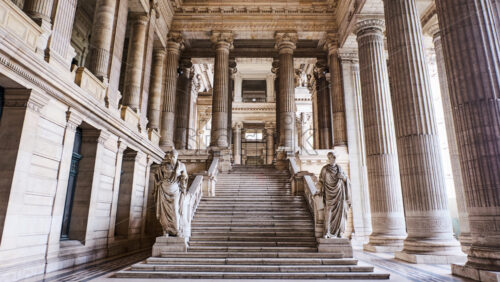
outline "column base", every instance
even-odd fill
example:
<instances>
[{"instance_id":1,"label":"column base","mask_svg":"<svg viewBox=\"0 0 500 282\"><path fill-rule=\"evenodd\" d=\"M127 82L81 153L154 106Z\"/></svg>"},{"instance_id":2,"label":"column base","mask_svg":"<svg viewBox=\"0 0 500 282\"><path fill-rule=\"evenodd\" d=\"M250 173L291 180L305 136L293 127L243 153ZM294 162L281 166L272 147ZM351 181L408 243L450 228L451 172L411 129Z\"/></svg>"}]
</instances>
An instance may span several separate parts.
<instances>
[{"instance_id":1,"label":"column base","mask_svg":"<svg viewBox=\"0 0 500 282\"><path fill-rule=\"evenodd\" d=\"M352 258L353 256L353 249L350 240L346 238L331 238L327 239L323 238L318 238L317 240L318 246L317 246L319 254L320 253L340 253L342 254L344 258Z\"/></svg>"},{"instance_id":2,"label":"column base","mask_svg":"<svg viewBox=\"0 0 500 282\"><path fill-rule=\"evenodd\" d=\"M189 238L160 236L156 238L156 241L152 249L152 256L155 257L161 257L162 252L187 252Z\"/></svg>"},{"instance_id":3,"label":"column base","mask_svg":"<svg viewBox=\"0 0 500 282\"><path fill-rule=\"evenodd\" d=\"M462 263L466 263L467 257L463 254L458 253L456 254L416 254L408 253L404 251L399 251L395 253L395 258L404 261L417 264L441 264Z\"/></svg>"},{"instance_id":4,"label":"column base","mask_svg":"<svg viewBox=\"0 0 500 282\"><path fill-rule=\"evenodd\" d=\"M402 243L401 246L385 246L373 245L369 243L363 245L363 250L365 251L377 253L393 253L399 251L403 248L403 247Z\"/></svg>"},{"instance_id":5,"label":"column base","mask_svg":"<svg viewBox=\"0 0 500 282\"><path fill-rule=\"evenodd\" d=\"M289 157L293 157L294 155L293 151L290 151L288 148L284 147L280 147L277 149L276 160L275 165L276 169L281 170L288 170L288 159Z\"/></svg>"},{"instance_id":6,"label":"column base","mask_svg":"<svg viewBox=\"0 0 500 282\"><path fill-rule=\"evenodd\" d=\"M231 158L232 156L232 150L227 148L214 147L210 147L210 152L211 150L212 157L218 157L219 159L219 170L222 172L227 172L231 170L232 168Z\"/></svg>"},{"instance_id":7,"label":"column base","mask_svg":"<svg viewBox=\"0 0 500 282\"><path fill-rule=\"evenodd\" d=\"M452 264L451 267L452 273L453 275L474 280L479 281L483 281L500 282L500 272L493 271L487 270L482 270L463 264Z\"/></svg>"},{"instance_id":8,"label":"column base","mask_svg":"<svg viewBox=\"0 0 500 282\"><path fill-rule=\"evenodd\" d=\"M458 238L461 245L462 250L465 254L469 254L468 253L472 244L472 238L470 233L462 233Z\"/></svg>"}]
</instances>

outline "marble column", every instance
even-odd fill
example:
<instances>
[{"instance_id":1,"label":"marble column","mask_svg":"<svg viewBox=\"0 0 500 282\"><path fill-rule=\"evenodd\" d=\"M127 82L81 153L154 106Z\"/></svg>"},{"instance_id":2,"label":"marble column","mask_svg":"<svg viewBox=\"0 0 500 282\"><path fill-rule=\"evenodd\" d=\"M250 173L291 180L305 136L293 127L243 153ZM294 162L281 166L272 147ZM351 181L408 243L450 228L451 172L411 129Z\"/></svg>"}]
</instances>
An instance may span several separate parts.
<instances>
[{"instance_id":1,"label":"marble column","mask_svg":"<svg viewBox=\"0 0 500 282\"><path fill-rule=\"evenodd\" d=\"M441 0L435 2L439 20L445 65L458 147L472 240L467 262L464 266L452 265L453 274L469 277L476 280L500 280L500 229L497 225L500 221L500 115L500 46L496 24L498 20L492 12L494 3L490 0Z\"/></svg>"},{"instance_id":2,"label":"marble column","mask_svg":"<svg viewBox=\"0 0 500 282\"><path fill-rule=\"evenodd\" d=\"M271 103L275 102L275 94L274 90L275 86L274 80L275 82L275 76L273 73L269 73L266 77L266 101L267 103Z\"/></svg>"},{"instance_id":3,"label":"marble column","mask_svg":"<svg viewBox=\"0 0 500 282\"><path fill-rule=\"evenodd\" d=\"M61 66L64 70L69 70L71 66L71 62L76 53L70 43L71 39L77 3L77 0L61 0L54 3L52 11L52 29L45 54L45 59L50 63L55 62L57 66ZM44 0L39 2L45 2Z\"/></svg>"},{"instance_id":4,"label":"marble column","mask_svg":"<svg viewBox=\"0 0 500 282\"><path fill-rule=\"evenodd\" d=\"M384 2L389 59L389 65L393 88L391 97L393 105L401 180L408 236L405 241L403 250L395 254L397 258L415 263L446 263L463 261L466 257L461 253L459 242L453 238L452 226L449 212L441 158L439 140L432 101L428 70L426 65L422 40L422 30L415 0L392 0Z\"/></svg>"},{"instance_id":5,"label":"marble column","mask_svg":"<svg viewBox=\"0 0 500 282\"><path fill-rule=\"evenodd\" d=\"M107 81L108 77L108 70L110 59L110 52L115 20L115 15L117 7L117 0L97 0L95 7L95 12L89 46L89 70L99 79Z\"/></svg>"},{"instance_id":6,"label":"marble column","mask_svg":"<svg viewBox=\"0 0 500 282\"><path fill-rule=\"evenodd\" d=\"M136 14L132 16L131 30L129 42L127 62L125 77L124 81L123 100L122 104L130 108L139 114L140 108L140 104L143 69L143 65L145 57L146 45L146 40L149 17L145 14Z\"/></svg>"},{"instance_id":7,"label":"marble column","mask_svg":"<svg viewBox=\"0 0 500 282\"><path fill-rule=\"evenodd\" d=\"M285 150L283 151L291 152L295 150L295 113L296 109L295 100L295 93L293 56L293 52L296 47L296 43L298 38L296 33L290 32L278 32L276 35L276 47L279 53L279 95L279 115L280 137L279 146Z\"/></svg>"},{"instance_id":8,"label":"marble column","mask_svg":"<svg viewBox=\"0 0 500 282\"><path fill-rule=\"evenodd\" d=\"M213 91L212 114L211 143L209 146L223 148L228 148L227 124L228 104L228 82L229 60L229 52L232 47L233 35L231 32L224 32L214 31L211 36L211 40L214 44L216 52L214 68L214 84Z\"/></svg>"},{"instance_id":9,"label":"marble column","mask_svg":"<svg viewBox=\"0 0 500 282\"><path fill-rule=\"evenodd\" d=\"M234 147L233 154L234 164L238 165L241 164L241 137L243 125L242 122L237 122L234 127L233 133L234 135L233 142L234 140Z\"/></svg>"},{"instance_id":10,"label":"marble column","mask_svg":"<svg viewBox=\"0 0 500 282\"><path fill-rule=\"evenodd\" d=\"M157 48L153 50L153 54L152 77L150 87L150 94L148 110L148 118L149 122L148 127L155 130L159 131L160 127L161 100L163 83L164 71L164 62L166 54L166 50L163 48Z\"/></svg>"},{"instance_id":11,"label":"marble column","mask_svg":"<svg viewBox=\"0 0 500 282\"><path fill-rule=\"evenodd\" d=\"M315 67L314 74L316 82L316 89L317 101L318 115L319 143L319 149L330 149L332 142L331 138L332 136L331 130L332 130L331 124L330 113L330 96L328 84L326 77L327 68L325 59L318 59Z\"/></svg>"},{"instance_id":12,"label":"marble column","mask_svg":"<svg viewBox=\"0 0 500 282\"><path fill-rule=\"evenodd\" d=\"M372 217L372 232L370 236L369 243L364 246L365 250L378 252L397 251L402 249L406 233L396 142L394 123L384 45L384 21L380 19L364 19L356 24L362 97L365 139L371 213Z\"/></svg>"},{"instance_id":13,"label":"marble column","mask_svg":"<svg viewBox=\"0 0 500 282\"><path fill-rule=\"evenodd\" d=\"M23 9L28 16L39 25L42 29L43 33L38 43L38 50L36 50L42 54L45 51L51 31L51 19L53 8L53 4L54 0L25 0L24 3Z\"/></svg>"},{"instance_id":14,"label":"marble column","mask_svg":"<svg viewBox=\"0 0 500 282\"><path fill-rule=\"evenodd\" d=\"M177 78L178 74L179 58L181 50L183 47L183 40L180 32L170 32L168 35L166 64L164 81L165 85L163 102L162 107L162 112L160 138L160 146L165 150L171 149L174 145L174 141L173 137L175 129L175 124L174 120L175 114L176 96Z\"/></svg>"},{"instance_id":15,"label":"marble column","mask_svg":"<svg viewBox=\"0 0 500 282\"><path fill-rule=\"evenodd\" d=\"M438 23L436 23L432 33L439 79L444 116L449 150L454 185L458 212L460 231L459 240L462 246L462 250L467 253L470 246L472 238L471 238L469 222L464 189L463 178L461 170L457 140L455 133L455 125L453 119L452 109L446 71L440 32Z\"/></svg>"},{"instance_id":16,"label":"marble column","mask_svg":"<svg viewBox=\"0 0 500 282\"><path fill-rule=\"evenodd\" d=\"M329 35L326 46L328 49L328 63L331 80L330 95L332 115L332 132L333 138L332 142L334 147L341 146L347 146L347 132L345 116L345 108L344 95L342 87L342 80L341 63L338 56L338 43L336 39Z\"/></svg>"},{"instance_id":17,"label":"marble column","mask_svg":"<svg viewBox=\"0 0 500 282\"><path fill-rule=\"evenodd\" d=\"M181 72L178 78L176 94L176 102L175 123L176 127L175 131L174 140L175 148L179 150L180 149L186 149L187 143L188 130L188 126L189 102L190 88L192 81L192 74L191 69L193 65L191 59L185 58L181 59L180 68Z\"/></svg>"},{"instance_id":18,"label":"marble column","mask_svg":"<svg viewBox=\"0 0 500 282\"><path fill-rule=\"evenodd\" d=\"M231 58L229 61L228 84L228 111L227 130L228 142L228 146L231 147L233 141L232 134L233 136L232 129L232 110L233 98L234 82L234 78L233 80L234 75L237 71L237 67L236 69L237 64L235 58Z\"/></svg>"},{"instance_id":19,"label":"marble column","mask_svg":"<svg viewBox=\"0 0 500 282\"><path fill-rule=\"evenodd\" d=\"M266 137L266 164L271 165L273 164L274 156L274 129L272 123L266 123L265 129Z\"/></svg>"},{"instance_id":20,"label":"marble column","mask_svg":"<svg viewBox=\"0 0 500 282\"><path fill-rule=\"evenodd\" d=\"M273 58L272 67L272 72L275 76L274 83L274 90L276 94L275 99L275 111L276 131L276 138L275 142L276 146L276 150L279 145L280 139L280 121L279 100L279 59L277 58Z\"/></svg>"},{"instance_id":21,"label":"marble column","mask_svg":"<svg viewBox=\"0 0 500 282\"><path fill-rule=\"evenodd\" d=\"M300 112L301 130L301 146L303 154L306 153L304 154L310 155L314 153L314 142L312 124L313 120L312 113L308 113L302 112L301 114Z\"/></svg>"},{"instance_id":22,"label":"marble column","mask_svg":"<svg viewBox=\"0 0 500 282\"><path fill-rule=\"evenodd\" d=\"M349 166L352 191L353 221L354 232L353 239L364 242L368 240L369 236L372 231L369 198L365 143L364 138L364 131L362 99L359 71L359 62L356 50L343 50L338 52L341 60L342 70L342 77L346 115L346 123L349 153Z\"/></svg>"}]
</instances>

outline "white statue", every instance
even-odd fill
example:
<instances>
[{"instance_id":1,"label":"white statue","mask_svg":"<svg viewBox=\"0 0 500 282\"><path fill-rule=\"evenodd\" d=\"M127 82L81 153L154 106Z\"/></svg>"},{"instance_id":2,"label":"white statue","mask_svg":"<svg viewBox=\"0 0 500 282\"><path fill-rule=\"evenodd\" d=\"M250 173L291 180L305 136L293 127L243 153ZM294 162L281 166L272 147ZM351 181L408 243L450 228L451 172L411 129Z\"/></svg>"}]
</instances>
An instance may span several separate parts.
<instances>
[{"instance_id":1,"label":"white statue","mask_svg":"<svg viewBox=\"0 0 500 282\"><path fill-rule=\"evenodd\" d=\"M183 200L187 190L188 176L185 165L182 162L178 161L178 154L176 150L167 151L162 163L155 173L154 197L156 204L156 215L162 227L165 236L166 235L185 237L185 222L183 214Z\"/></svg>"},{"instance_id":2,"label":"white statue","mask_svg":"<svg viewBox=\"0 0 500 282\"><path fill-rule=\"evenodd\" d=\"M343 236L349 208L351 204L350 189L350 182L346 174L336 162L336 156L334 152L330 152L327 154L329 163L322 168L319 179L321 187L324 204L324 216L325 238L340 238Z\"/></svg>"}]
</instances>

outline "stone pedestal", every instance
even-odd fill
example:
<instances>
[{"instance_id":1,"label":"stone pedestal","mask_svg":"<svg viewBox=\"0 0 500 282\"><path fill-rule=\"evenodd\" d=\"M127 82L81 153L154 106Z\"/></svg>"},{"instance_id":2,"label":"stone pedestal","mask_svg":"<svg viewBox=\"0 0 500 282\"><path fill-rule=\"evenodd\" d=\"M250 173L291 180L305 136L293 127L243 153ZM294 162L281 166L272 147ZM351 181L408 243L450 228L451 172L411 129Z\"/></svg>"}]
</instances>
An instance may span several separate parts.
<instances>
[{"instance_id":1,"label":"stone pedestal","mask_svg":"<svg viewBox=\"0 0 500 282\"><path fill-rule=\"evenodd\" d=\"M466 257L463 253L457 252L452 252L448 253L440 252L437 254L422 254L410 253L406 251L399 251L395 253L395 258L401 260L412 263L421 264L449 264L454 263L461 262L465 263Z\"/></svg>"},{"instance_id":2,"label":"stone pedestal","mask_svg":"<svg viewBox=\"0 0 500 282\"><path fill-rule=\"evenodd\" d=\"M453 264L451 266L453 274L459 276L467 278L478 281L483 281L496 282L500 281L500 272L486 270L482 270L469 266L465 265Z\"/></svg>"},{"instance_id":3,"label":"stone pedestal","mask_svg":"<svg viewBox=\"0 0 500 282\"><path fill-rule=\"evenodd\" d=\"M218 162L220 172L227 172L231 170L232 169L232 165L231 160L232 151L231 149L216 147L211 147L210 149L213 158L218 157L219 159L219 164Z\"/></svg>"},{"instance_id":4,"label":"stone pedestal","mask_svg":"<svg viewBox=\"0 0 500 282\"><path fill-rule=\"evenodd\" d=\"M350 240L346 238L333 238L327 239L323 238L319 238L317 239L318 247L318 252L321 253L342 253L344 258L352 258L353 256L353 250L352 245Z\"/></svg>"},{"instance_id":5,"label":"stone pedestal","mask_svg":"<svg viewBox=\"0 0 500 282\"><path fill-rule=\"evenodd\" d=\"M156 241L152 249L152 256L155 257L161 257L162 252L187 252L189 238L160 236L156 238Z\"/></svg>"}]
</instances>

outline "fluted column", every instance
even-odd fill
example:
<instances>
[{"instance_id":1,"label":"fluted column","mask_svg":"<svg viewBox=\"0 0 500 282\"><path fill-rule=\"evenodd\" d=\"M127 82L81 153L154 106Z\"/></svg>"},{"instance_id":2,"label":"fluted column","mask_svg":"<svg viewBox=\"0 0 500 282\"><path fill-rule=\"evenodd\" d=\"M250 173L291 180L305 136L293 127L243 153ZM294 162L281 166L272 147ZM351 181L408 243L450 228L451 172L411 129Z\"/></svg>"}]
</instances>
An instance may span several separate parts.
<instances>
[{"instance_id":1,"label":"fluted column","mask_svg":"<svg viewBox=\"0 0 500 282\"><path fill-rule=\"evenodd\" d=\"M383 33L384 23L382 19L365 19L356 24L357 35L363 112L368 176L372 222L372 232L368 244L363 248L370 251L393 251L400 250L403 246L403 241L406 236L404 214L394 124L384 46L384 37Z\"/></svg>"},{"instance_id":2,"label":"fluted column","mask_svg":"<svg viewBox=\"0 0 500 282\"><path fill-rule=\"evenodd\" d=\"M161 102L162 90L163 85L162 85L164 73L164 62L166 54L166 50L162 48L155 48L153 52L152 78L150 88L150 94L148 110L148 118L149 122L148 127L151 129L155 129L159 131L160 125Z\"/></svg>"},{"instance_id":3,"label":"fluted column","mask_svg":"<svg viewBox=\"0 0 500 282\"><path fill-rule=\"evenodd\" d=\"M237 64L235 58L231 58L229 61L228 84L228 111L227 130L228 142L228 146L231 147L233 141L232 134L233 136L232 129L232 107L233 101L234 79L234 75L237 71L237 67L236 69Z\"/></svg>"},{"instance_id":4,"label":"fluted column","mask_svg":"<svg viewBox=\"0 0 500 282\"><path fill-rule=\"evenodd\" d=\"M345 115L345 108L344 95L342 87L342 80L341 63L338 56L338 43L335 36L329 35L326 46L328 49L328 59L331 82L330 92L332 115L333 116L332 123L333 146L347 146L347 133Z\"/></svg>"},{"instance_id":5,"label":"fluted column","mask_svg":"<svg viewBox=\"0 0 500 282\"><path fill-rule=\"evenodd\" d=\"M51 17L53 8L53 4L54 0L25 0L24 3L23 9L27 15L41 27L43 31L43 33L39 41L38 46L39 52L43 53L47 46L47 42L51 31Z\"/></svg>"},{"instance_id":6,"label":"fluted column","mask_svg":"<svg viewBox=\"0 0 500 282\"><path fill-rule=\"evenodd\" d=\"M425 61L422 39L422 30L416 6L415 0L393 0L384 2L390 67L393 90L391 97L393 103L399 163L408 236L405 241L403 251L395 254L397 258L416 263L433 262L449 263L454 260L462 261L464 257L460 250L458 241L453 238L452 226L449 212L436 123L434 115L428 71Z\"/></svg>"},{"instance_id":7,"label":"fluted column","mask_svg":"<svg viewBox=\"0 0 500 282\"><path fill-rule=\"evenodd\" d=\"M142 83L143 67L145 55L147 30L149 19L146 14L135 14L132 19L130 41L129 45L125 78L124 82L123 105L129 107L138 113L140 109L141 87Z\"/></svg>"},{"instance_id":8,"label":"fluted column","mask_svg":"<svg viewBox=\"0 0 500 282\"><path fill-rule=\"evenodd\" d=\"M48 46L45 55L46 60L50 63L55 62L60 66L67 70L70 70L71 62L75 54L74 48L72 48L70 43L71 39L75 15L77 4L77 0L61 0L54 3L52 11L52 29L48 43ZM46 2L44 0L40 2Z\"/></svg>"},{"instance_id":9,"label":"fluted column","mask_svg":"<svg viewBox=\"0 0 500 282\"><path fill-rule=\"evenodd\" d=\"M238 165L241 164L241 136L242 132L241 131L243 126L242 122L237 122L234 127L233 133L234 135L234 148L233 152L234 164Z\"/></svg>"},{"instance_id":10,"label":"fluted column","mask_svg":"<svg viewBox=\"0 0 500 282\"><path fill-rule=\"evenodd\" d=\"M97 77L103 80L107 80L108 76L108 70L110 59L110 51L111 47L117 2L116 0L97 0L95 7L94 21L93 21L89 47L90 48L89 59L89 70Z\"/></svg>"},{"instance_id":11,"label":"fluted column","mask_svg":"<svg viewBox=\"0 0 500 282\"><path fill-rule=\"evenodd\" d=\"M280 137L279 146L284 148L284 150L289 152L295 150L295 146L294 142L295 138L295 109L296 111L294 89L295 89L294 78L293 52L296 47L297 37L297 33L279 33L276 34L276 47L279 53L279 115Z\"/></svg>"},{"instance_id":12,"label":"fluted column","mask_svg":"<svg viewBox=\"0 0 500 282\"><path fill-rule=\"evenodd\" d=\"M318 111L318 120L319 138L320 136L319 145L319 149L330 149L332 143L333 143L331 139L332 135L331 131L332 129L331 125L330 112L330 95L329 90L328 83L325 76L327 71L326 63L326 59L318 59L315 67L314 74L316 82L317 107Z\"/></svg>"},{"instance_id":13,"label":"fluted column","mask_svg":"<svg viewBox=\"0 0 500 282\"><path fill-rule=\"evenodd\" d=\"M275 143L277 148L279 146L280 138L280 125L279 96L279 59L277 58L273 58L272 66L272 70L270 71L275 74L274 85L274 90L276 94L275 99L275 111L276 131L276 138Z\"/></svg>"},{"instance_id":14,"label":"fluted column","mask_svg":"<svg viewBox=\"0 0 500 282\"><path fill-rule=\"evenodd\" d=\"M490 279L485 271L480 270L500 271L500 229L497 225L500 221L500 106L500 50L497 26L498 19L492 11L494 3L490 0L441 0L436 2L449 90L459 154L472 240L467 262L465 266L452 266L452 273L479 280L498 279L498 274L490 273ZM467 41L466 48L462 45Z\"/></svg>"},{"instance_id":15,"label":"fluted column","mask_svg":"<svg viewBox=\"0 0 500 282\"><path fill-rule=\"evenodd\" d=\"M162 108L162 114L160 146L165 150L170 149L174 146L174 142L173 137L175 129L174 116L175 118L176 92L178 71L180 53L183 46L183 40L180 32L170 32L168 35L166 64L164 83L165 83L164 96Z\"/></svg>"},{"instance_id":16,"label":"fluted column","mask_svg":"<svg viewBox=\"0 0 500 282\"><path fill-rule=\"evenodd\" d=\"M352 198L354 234L353 239L358 239L363 241L368 240L368 236L372 233L368 186L368 182L364 136L364 130L361 88L359 73L359 62L356 50L339 50L339 57L341 60L343 79L342 77L346 115L346 123L349 153L349 162L350 176L352 191Z\"/></svg>"},{"instance_id":17,"label":"fluted column","mask_svg":"<svg viewBox=\"0 0 500 282\"><path fill-rule=\"evenodd\" d=\"M455 124L454 124L448 84L440 32L437 22L436 25L432 33L439 79L444 116L451 164L458 212L460 231L459 239L462 246L462 250L467 253L471 243L470 229L467 208L465 198L463 180L459 156L459 152L456 135L455 134Z\"/></svg>"},{"instance_id":18,"label":"fluted column","mask_svg":"<svg viewBox=\"0 0 500 282\"><path fill-rule=\"evenodd\" d=\"M175 148L178 149L186 149L187 143L188 130L188 126L189 102L190 88L192 81L192 74L191 69L192 65L191 59L186 58L181 60L180 68L181 72L178 78L176 94L176 103L175 122L176 126L174 138Z\"/></svg>"},{"instance_id":19,"label":"fluted column","mask_svg":"<svg viewBox=\"0 0 500 282\"><path fill-rule=\"evenodd\" d=\"M265 129L266 137L266 164L270 165L273 164L274 156L274 133L275 129L273 127L272 123L266 123Z\"/></svg>"},{"instance_id":20,"label":"fluted column","mask_svg":"<svg viewBox=\"0 0 500 282\"><path fill-rule=\"evenodd\" d=\"M228 111L228 90L229 50L232 48L233 36L231 32L222 32L214 31L211 36L211 40L214 44L216 51L214 70L214 83L213 92L212 115L211 142L210 146L224 148L228 147L227 125Z\"/></svg>"}]
</instances>

